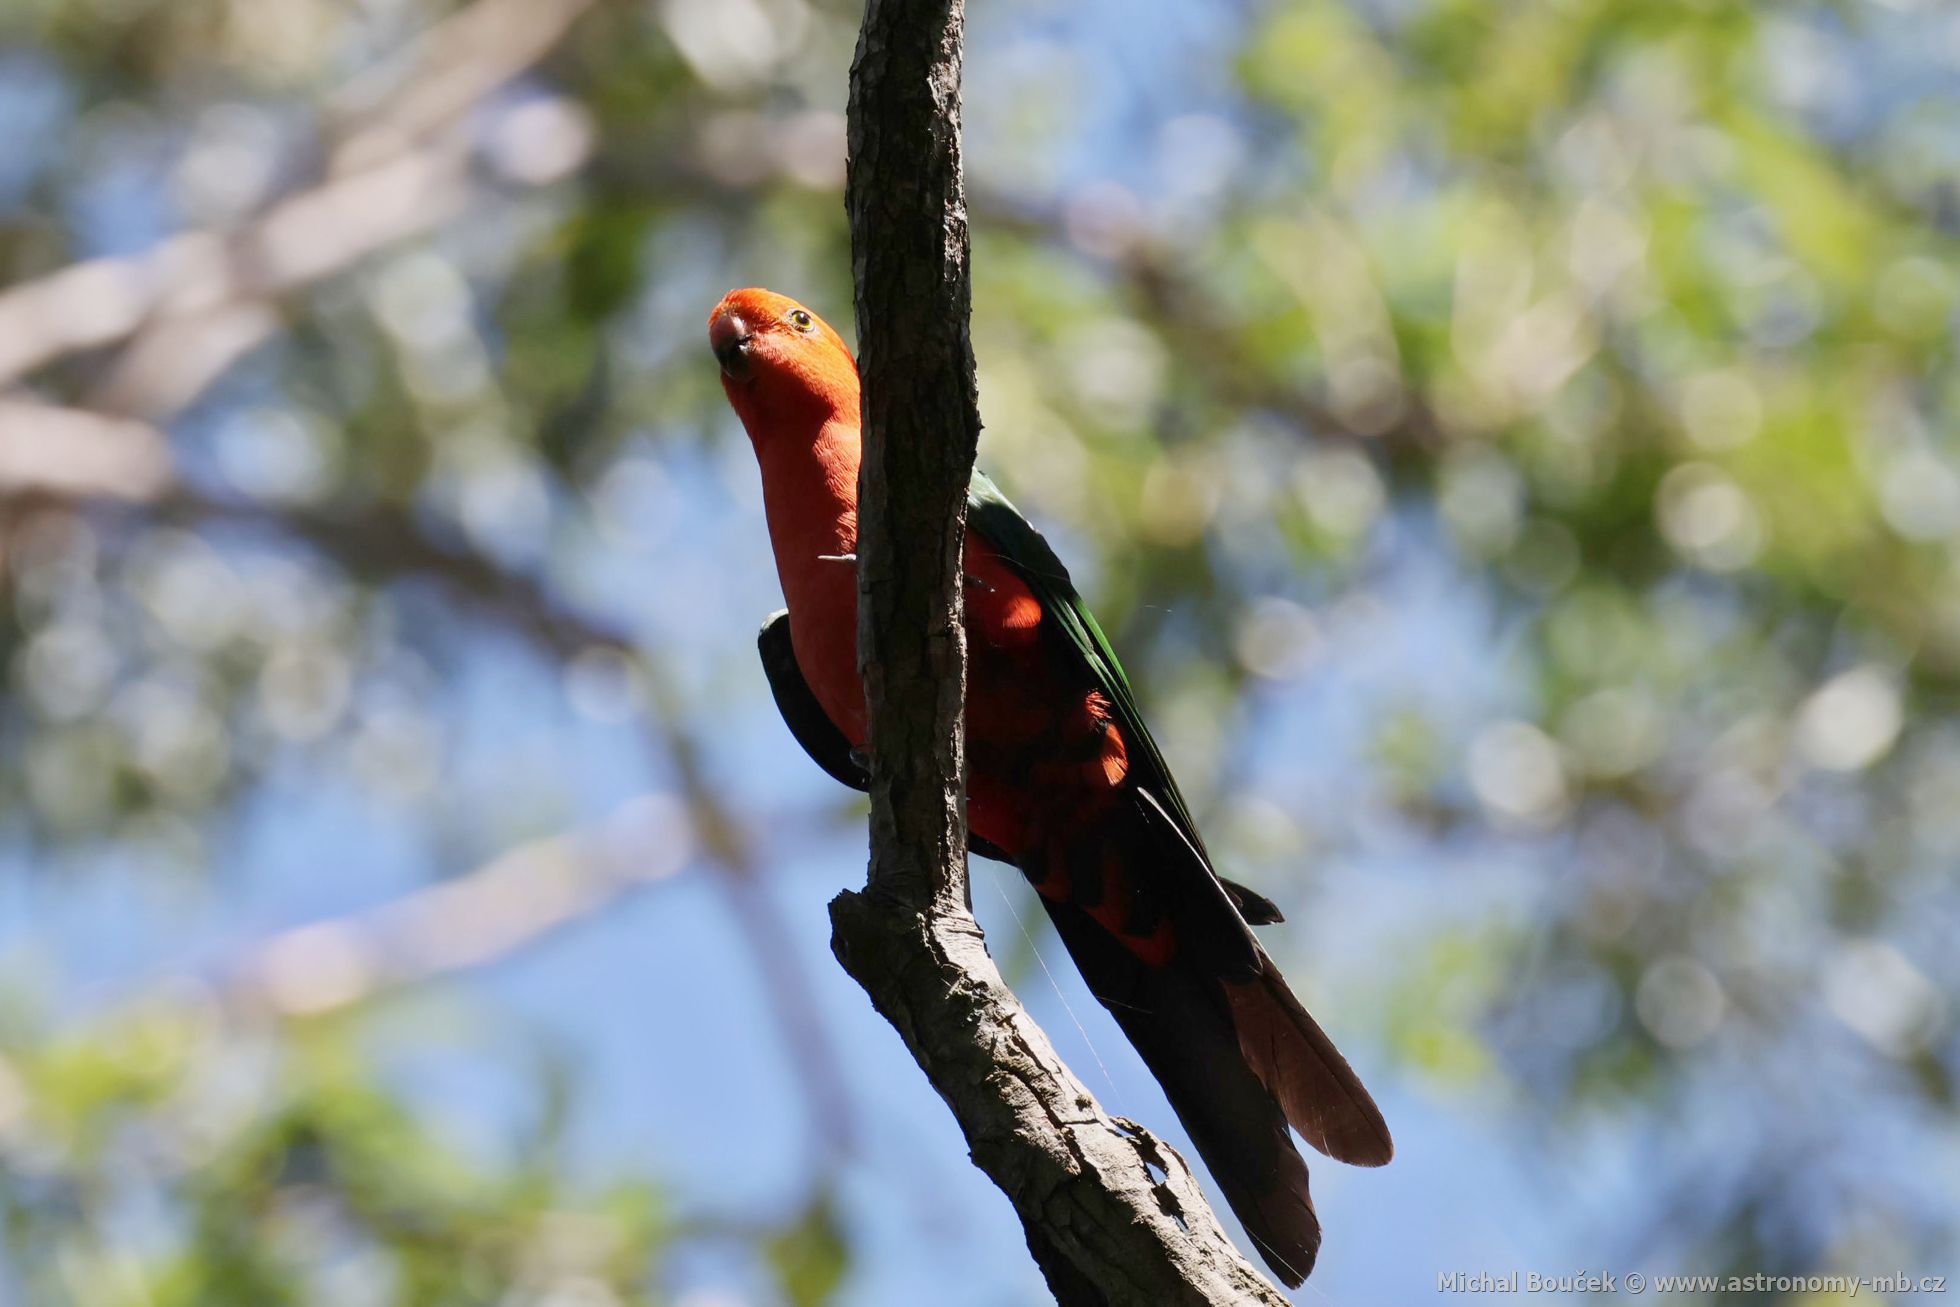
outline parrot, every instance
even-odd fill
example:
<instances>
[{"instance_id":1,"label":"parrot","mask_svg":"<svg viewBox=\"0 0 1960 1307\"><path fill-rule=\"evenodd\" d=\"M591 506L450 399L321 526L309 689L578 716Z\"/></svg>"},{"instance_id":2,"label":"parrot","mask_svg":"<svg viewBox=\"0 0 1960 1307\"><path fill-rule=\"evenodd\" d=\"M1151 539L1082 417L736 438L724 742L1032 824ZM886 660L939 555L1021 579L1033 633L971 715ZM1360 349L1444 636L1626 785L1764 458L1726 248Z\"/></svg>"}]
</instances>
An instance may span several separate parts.
<instances>
[{"instance_id":1,"label":"parrot","mask_svg":"<svg viewBox=\"0 0 1960 1307\"><path fill-rule=\"evenodd\" d=\"M1049 544L982 473L971 480L963 569L969 676L965 718L971 851L1015 866L1032 886L1083 979L1141 1056L1263 1261L1290 1288L1310 1274L1322 1240L1305 1164L1288 1127L1325 1156L1365 1167L1388 1163L1394 1148L1382 1115L1356 1074L1294 994L1250 928L1283 920L1271 900L1218 874L1113 649ZM746 430L760 468L764 513L786 608L766 622L757 641L773 698L800 747L836 781L868 790L866 709L857 655L856 508L861 451L859 374L851 349L833 328L797 301L757 287L731 291L711 311L707 333L727 399Z\"/></svg>"}]
</instances>

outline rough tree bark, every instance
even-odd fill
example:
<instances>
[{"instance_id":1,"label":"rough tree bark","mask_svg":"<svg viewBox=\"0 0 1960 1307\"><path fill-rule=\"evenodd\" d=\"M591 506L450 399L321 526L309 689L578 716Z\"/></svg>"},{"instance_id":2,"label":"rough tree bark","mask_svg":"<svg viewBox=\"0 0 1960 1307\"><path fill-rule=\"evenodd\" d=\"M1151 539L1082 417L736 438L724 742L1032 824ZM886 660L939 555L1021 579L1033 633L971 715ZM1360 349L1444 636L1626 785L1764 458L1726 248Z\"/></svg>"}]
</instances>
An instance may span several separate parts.
<instances>
[{"instance_id":1,"label":"rough tree bark","mask_svg":"<svg viewBox=\"0 0 1960 1307\"><path fill-rule=\"evenodd\" d=\"M864 399L859 531L860 643L872 742L871 856L867 888L832 903L833 951L898 1031L960 1123L975 1162L1014 1203L1036 1261L1063 1307L1284 1303L1226 1238L1183 1159L1136 1124L1105 1114L1002 982L967 906L962 707L965 669L961 574L966 495L979 429L969 325L968 233L961 178L959 107L963 6L960 0L869 0L851 73L847 194Z\"/></svg>"}]
</instances>

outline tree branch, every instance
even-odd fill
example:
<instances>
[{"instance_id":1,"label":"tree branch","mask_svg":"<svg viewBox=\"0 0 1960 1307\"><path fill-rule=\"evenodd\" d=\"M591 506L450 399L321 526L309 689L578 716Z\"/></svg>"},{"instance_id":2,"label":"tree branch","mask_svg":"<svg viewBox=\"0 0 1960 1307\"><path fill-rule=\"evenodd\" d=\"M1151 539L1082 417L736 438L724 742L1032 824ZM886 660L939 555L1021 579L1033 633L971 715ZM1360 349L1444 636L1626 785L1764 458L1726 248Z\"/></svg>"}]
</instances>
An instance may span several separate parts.
<instances>
[{"instance_id":1,"label":"tree branch","mask_svg":"<svg viewBox=\"0 0 1960 1307\"><path fill-rule=\"evenodd\" d=\"M965 658L961 574L965 500L979 429L971 345L967 223L959 157L962 0L868 0L851 79L847 187L864 397L858 538L860 648L872 745L871 855L867 889L832 902L833 950L900 1034L957 1118L977 1164L1016 1205L1032 1252L1060 1303L1076 1306L1283 1303L1227 1240L1182 1159L1138 1126L1106 1116L1002 982L966 903L963 728Z\"/></svg>"},{"instance_id":2,"label":"tree branch","mask_svg":"<svg viewBox=\"0 0 1960 1307\"><path fill-rule=\"evenodd\" d=\"M870 891L916 910L964 903L963 708L965 654L960 578L966 496L980 429L971 345L967 223L962 192L958 109L962 0L870 0L851 74L847 187L864 397L859 529L860 647L873 745Z\"/></svg>"}]
</instances>

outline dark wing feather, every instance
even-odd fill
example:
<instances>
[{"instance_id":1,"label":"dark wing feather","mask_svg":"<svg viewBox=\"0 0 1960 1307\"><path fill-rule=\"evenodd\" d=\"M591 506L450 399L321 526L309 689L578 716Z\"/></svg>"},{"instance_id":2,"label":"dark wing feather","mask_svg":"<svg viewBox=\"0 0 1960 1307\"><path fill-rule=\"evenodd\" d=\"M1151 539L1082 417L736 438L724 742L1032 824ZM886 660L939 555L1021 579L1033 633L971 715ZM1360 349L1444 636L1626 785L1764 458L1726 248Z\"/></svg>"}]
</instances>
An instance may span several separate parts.
<instances>
[{"instance_id":1,"label":"dark wing feather","mask_svg":"<svg viewBox=\"0 0 1960 1307\"><path fill-rule=\"evenodd\" d=\"M848 740L825 713L797 663L791 639L787 610L779 610L766 620L758 635L758 647L763 668L779 711L798 744L829 776L857 792L869 792L869 775ZM1013 862L1005 853L984 839L969 836L969 848L978 855L1002 862Z\"/></svg>"},{"instance_id":2,"label":"dark wing feather","mask_svg":"<svg viewBox=\"0 0 1960 1307\"><path fill-rule=\"evenodd\" d=\"M854 790L868 793L870 776L855 754L847 738L827 716L796 661L791 638L787 609L774 612L764 623L758 635L758 647L763 667L778 709L798 744L828 775Z\"/></svg>"},{"instance_id":3,"label":"dark wing feather","mask_svg":"<svg viewBox=\"0 0 1960 1307\"><path fill-rule=\"evenodd\" d=\"M1265 896L1239 883L1220 877L1220 881L1231 898L1240 915L1249 925L1259 926L1282 923L1285 919L1278 906Z\"/></svg>"},{"instance_id":4,"label":"dark wing feather","mask_svg":"<svg viewBox=\"0 0 1960 1307\"><path fill-rule=\"evenodd\" d=\"M1144 826L1167 826L1164 849L1186 855L1163 865L1171 871L1182 941L1201 950L1215 975L1246 981L1259 975L1259 953L1240 905L1251 901L1227 888L1217 874L1170 770L1148 729L1119 659L1052 548L986 476L975 472L968 497L968 530L984 539L1028 586L1076 655L1091 684L1107 699L1129 753L1138 819Z\"/></svg>"}]
</instances>

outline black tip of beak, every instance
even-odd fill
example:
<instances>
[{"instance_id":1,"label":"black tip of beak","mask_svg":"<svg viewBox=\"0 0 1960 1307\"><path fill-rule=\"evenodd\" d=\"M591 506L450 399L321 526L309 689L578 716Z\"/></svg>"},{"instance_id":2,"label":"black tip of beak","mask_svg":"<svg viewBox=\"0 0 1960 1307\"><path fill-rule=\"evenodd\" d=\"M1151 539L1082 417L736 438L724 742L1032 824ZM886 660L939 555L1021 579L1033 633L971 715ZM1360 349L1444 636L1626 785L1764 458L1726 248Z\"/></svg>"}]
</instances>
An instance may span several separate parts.
<instances>
[{"instance_id":1,"label":"black tip of beak","mask_svg":"<svg viewBox=\"0 0 1960 1307\"><path fill-rule=\"evenodd\" d=\"M735 380L747 379L749 357L752 346L752 334L748 326L739 315L731 313L716 320L710 331L710 346L724 373Z\"/></svg>"}]
</instances>

